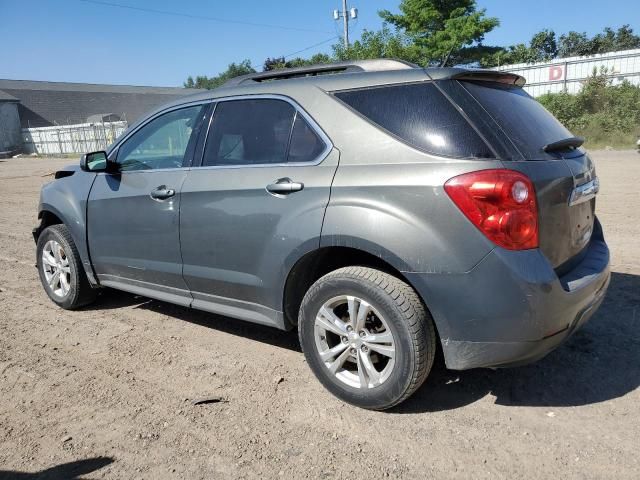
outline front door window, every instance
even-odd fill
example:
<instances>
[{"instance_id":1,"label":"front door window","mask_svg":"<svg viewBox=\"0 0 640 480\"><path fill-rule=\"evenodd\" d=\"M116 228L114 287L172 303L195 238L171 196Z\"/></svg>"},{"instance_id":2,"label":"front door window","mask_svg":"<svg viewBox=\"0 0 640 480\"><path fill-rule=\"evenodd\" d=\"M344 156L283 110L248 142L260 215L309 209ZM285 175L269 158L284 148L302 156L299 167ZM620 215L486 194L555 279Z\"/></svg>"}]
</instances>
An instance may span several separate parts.
<instances>
[{"instance_id":1,"label":"front door window","mask_svg":"<svg viewBox=\"0 0 640 480\"><path fill-rule=\"evenodd\" d=\"M198 122L204 106L198 105L169 112L158 117L148 123L136 132L120 146L116 161L120 166L120 171L166 169L182 167L185 156L189 148L195 142L194 127Z\"/></svg>"}]
</instances>

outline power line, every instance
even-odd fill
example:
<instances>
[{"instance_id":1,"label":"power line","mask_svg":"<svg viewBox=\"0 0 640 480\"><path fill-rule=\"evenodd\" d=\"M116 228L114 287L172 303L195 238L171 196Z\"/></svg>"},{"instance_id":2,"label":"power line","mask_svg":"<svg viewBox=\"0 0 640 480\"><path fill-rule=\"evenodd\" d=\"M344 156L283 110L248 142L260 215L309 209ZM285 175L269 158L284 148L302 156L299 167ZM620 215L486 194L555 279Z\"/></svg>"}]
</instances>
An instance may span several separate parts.
<instances>
[{"instance_id":1,"label":"power line","mask_svg":"<svg viewBox=\"0 0 640 480\"><path fill-rule=\"evenodd\" d=\"M244 25L258 27L307 32L320 33L332 33L330 32L296 27L268 24L259 23L228 19L216 17L196 15L171 11L160 10L149 8L126 5L98 0L77 0L82 2L105 6L115 7L119 8L151 13L201 20Z\"/></svg>"},{"instance_id":2,"label":"power line","mask_svg":"<svg viewBox=\"0 0 640 480\"><path fill-rule=\"evenodd\" d=\"M342 35L337 35L318 43L297 51L284 56L285 59L292 56L306 51L319 46L325 44L338 38Z\"/></svg>"}]
</instances>

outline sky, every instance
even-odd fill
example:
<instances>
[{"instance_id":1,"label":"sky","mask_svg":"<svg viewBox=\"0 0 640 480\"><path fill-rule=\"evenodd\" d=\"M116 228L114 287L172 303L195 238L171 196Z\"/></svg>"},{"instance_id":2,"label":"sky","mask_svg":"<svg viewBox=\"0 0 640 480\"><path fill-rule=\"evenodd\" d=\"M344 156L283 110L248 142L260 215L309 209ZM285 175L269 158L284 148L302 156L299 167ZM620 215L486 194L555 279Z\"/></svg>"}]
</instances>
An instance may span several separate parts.
<instances>
[{"instance_id":1,"label":"sky","mask_svg":"<svg viewBox=\"0 0 640 480\"><path fill-rule=\"evenodd\" d=\"M309 56L314 53L331 51L331 45L340 39L342 24L333 20L332 11L341 5L341 0L280 0L276 1L164 0L0 0L0 78L140 85L180 86L189 75L214 75L224 70L229 63L249 59L258 70L267 57L286 56ZM640 34L640 13L636 0L538 0L534 1L478 0L478 7L486 9L487 15L499 17L501 25L485 37L486 45L507 45L528 41L533 34L545 28L553 29L557 34L572 30L596 34L606 26L618 27L628 22ZM376 12L381 9L397 11L399 0L349 0L349 8L358 7L359 18L351 24L351 38L358 38L363 29L378 29L382 23ZM147 9L178 13L182 16L153 13ZM111 6L104 3L125 5L131 8Z\"/></svg>"}]
</instances>

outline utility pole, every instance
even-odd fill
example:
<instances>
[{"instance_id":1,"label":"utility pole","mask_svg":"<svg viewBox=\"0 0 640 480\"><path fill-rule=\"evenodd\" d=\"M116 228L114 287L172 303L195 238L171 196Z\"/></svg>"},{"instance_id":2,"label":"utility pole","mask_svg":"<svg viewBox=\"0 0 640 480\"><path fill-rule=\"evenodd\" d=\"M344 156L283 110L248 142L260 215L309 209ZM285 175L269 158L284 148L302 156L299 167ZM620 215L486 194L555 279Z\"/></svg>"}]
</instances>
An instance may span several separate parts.
<instances>
[{"instance_id":1,"label":"utility pole","mask_svg":"<svg viewBox=\"0 0 640 480\"><path fill-rule=\"evenodd\" d=\"M349 26L349 18L347 14L347 0L343 0L342 3L342 10L344 37L344 44L345 48L349 48L349 34L348 30Z\"/></svg>"},{"instance_id":2,"label":"utility pole","mask_svg":"<svg viewBox=\"0 0 640 480\"><path fill-rule=\"evenodd\" d=\"M349 19L356 19L358 14L357 8L351 8L349 11L347 5L347 0L342 0L342 11L334 10L333 13L334 20L338 21L341 17L343 20L343 33L344 47L347 48L349 47Z\"/></svg>"}]
</instances>

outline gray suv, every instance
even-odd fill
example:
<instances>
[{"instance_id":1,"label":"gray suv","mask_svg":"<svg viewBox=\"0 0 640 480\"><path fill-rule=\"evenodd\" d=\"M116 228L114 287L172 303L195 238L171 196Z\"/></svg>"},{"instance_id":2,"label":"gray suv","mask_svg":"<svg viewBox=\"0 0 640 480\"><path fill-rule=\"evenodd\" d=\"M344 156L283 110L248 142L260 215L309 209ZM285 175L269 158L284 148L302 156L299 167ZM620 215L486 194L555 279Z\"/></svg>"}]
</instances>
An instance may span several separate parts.
<instances>
[{"instance_id":1,"label":"gray suv","mask_svg":"<svg viewBox=\"0 0 640 480\"><path fill-rule=\"evenodd\" d=\"M609 283L609 253L594 208L599 185L592 162L574 136L521 88L525 80L515 74L455 68L422 68L392 60L374 60L260 73L234 79L221 88L169 103L138 122L107 150L84 155L79 166L62 169L42 190L35 236L40 279L49 297L62 308L75 309L93 301L99 288L108 287L285 330L297 328L306 360L321 383L340 399L365 408L383 410L404 401L425 381L440 348L448 368L504 367L535 361L559 345L598 309Z\"/></svg>"}]
</instances>

